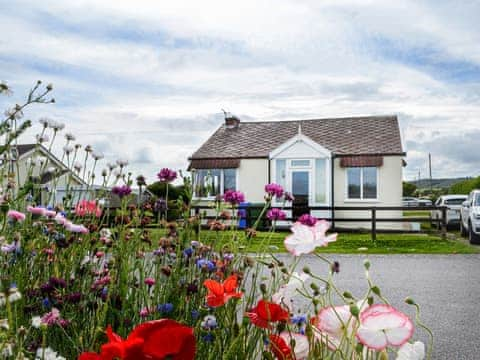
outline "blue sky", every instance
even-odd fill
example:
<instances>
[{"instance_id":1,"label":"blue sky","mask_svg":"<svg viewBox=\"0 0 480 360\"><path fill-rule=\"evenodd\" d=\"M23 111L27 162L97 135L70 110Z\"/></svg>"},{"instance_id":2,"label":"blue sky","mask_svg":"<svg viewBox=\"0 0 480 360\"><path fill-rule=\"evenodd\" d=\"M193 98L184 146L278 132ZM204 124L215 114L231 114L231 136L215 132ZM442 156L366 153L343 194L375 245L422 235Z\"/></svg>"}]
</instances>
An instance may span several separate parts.
<instances>
[{"instance_id":1,"label":"blue sky","mask_svg":"<svg viewBox=\"0 0 480 360\"><path fill-rule=\"evenodd\" d=\"M417 1L297 1L293 0L245 1L74 1L0 1L0 80L6 80L15 89L12 96L0 99L3 109L22 100L22 96L37 79L54 84L56 105L32 107L26 115L34 120L46 116L65 122L67 129L76 134L79 141L104 152L108 162L120 157L129 159L133 173L143 172L151 181L160 167L186 168L188 156L222 123L222 107L248 120L278 120L357 115L397 114L400 118L404 140L408 153L405 177L412 180L420 172L426 175L428 151L432 153L434 177L480 175L480 153L475 151L480 134L477 123L480 115L480 28L477 23L480 6L479 2ZM30 136L40 129L37 123Z\"/></svg>"}]
</instances>

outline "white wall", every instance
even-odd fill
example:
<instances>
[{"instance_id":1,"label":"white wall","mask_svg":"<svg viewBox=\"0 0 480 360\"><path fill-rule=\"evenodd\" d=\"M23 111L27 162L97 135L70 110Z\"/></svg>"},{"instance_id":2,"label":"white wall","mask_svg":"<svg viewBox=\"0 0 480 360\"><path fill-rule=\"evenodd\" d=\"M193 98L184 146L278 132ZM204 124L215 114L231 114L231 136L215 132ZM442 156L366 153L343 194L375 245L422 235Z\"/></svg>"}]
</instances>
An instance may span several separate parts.
<instances>
[{"instance_id":1,"label":"white wall","mask_svg":"<svg viewBox=\"0 0 480 360\"><path fill-rule=\"evenodd\" d=\"M269 182L268 175L268 159L241 159L240 166L237 170L238 172L238 189L244 193L247 202L255 203L264 202L264 186Z\"/></svg>"}]
</instances>

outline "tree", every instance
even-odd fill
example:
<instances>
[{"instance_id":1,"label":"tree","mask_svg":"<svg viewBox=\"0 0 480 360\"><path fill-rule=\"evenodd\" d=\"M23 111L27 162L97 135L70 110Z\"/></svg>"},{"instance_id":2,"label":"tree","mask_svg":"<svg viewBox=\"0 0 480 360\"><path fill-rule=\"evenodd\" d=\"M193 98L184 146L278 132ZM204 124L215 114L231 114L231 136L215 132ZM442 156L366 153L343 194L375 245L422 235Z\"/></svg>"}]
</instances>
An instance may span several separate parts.
<instances>
[{"instance_id":1,"label":"tree","mask_svg":"<svg viewBox=\"0 0 480 360\"><path fill-rule=\"evenodd\" d=\"M413 196L416 190L417 190L417 186L415 184L403 181L405 182L402 183L403 187L403 196Z\"/></svg>"}]
</instances>

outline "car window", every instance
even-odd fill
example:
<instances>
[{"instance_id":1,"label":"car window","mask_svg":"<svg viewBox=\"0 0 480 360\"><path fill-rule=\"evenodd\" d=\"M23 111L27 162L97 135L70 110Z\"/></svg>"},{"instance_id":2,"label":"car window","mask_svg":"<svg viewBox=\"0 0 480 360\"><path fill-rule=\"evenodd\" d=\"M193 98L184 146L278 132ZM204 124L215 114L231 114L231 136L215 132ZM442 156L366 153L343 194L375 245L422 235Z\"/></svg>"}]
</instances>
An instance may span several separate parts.
<instances>
[{"instance_id":1,"label":"car window","mask_svg":"<svg viewBox=\"0 0 480 360\"><path fill-rule=\"evenodd\" d=\"M476 193L475 196L474 202L474 206L480 206L480 193Z\"/></svg>"},{"instance_id":2,"label":"car window","mask_svg":"<svg viewBox=\"0 0 480 360\"><path fill-rule=\"evenodd\" d=\"M457 198L453 199L449 199L445 200L445 204L450 205L460 205L467 199L463 198Z\"/></svg>"}]
</instances>

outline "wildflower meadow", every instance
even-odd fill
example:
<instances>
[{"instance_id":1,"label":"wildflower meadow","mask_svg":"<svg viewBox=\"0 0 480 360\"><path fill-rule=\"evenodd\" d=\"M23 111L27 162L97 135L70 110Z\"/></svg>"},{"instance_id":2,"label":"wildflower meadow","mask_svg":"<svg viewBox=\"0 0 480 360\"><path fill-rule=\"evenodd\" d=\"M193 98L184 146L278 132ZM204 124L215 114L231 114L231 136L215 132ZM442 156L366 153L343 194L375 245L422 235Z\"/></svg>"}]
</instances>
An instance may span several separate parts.
<instances>
[{"instance_id":1,"label":"wildflower meadow","mask_svg":"<svg viewBox=\"0 0 480 360\"><path fill-rule=\"evenodd\" d=\"M0 359L181 359L382 359L417 360L431 357L432 341L425 344L414 340L418 331L432 332L421 322L418 304L411 298L404 300L416 309L416 318L410 318L388 301L379 284L373 283L370 276L371 266L367 259L359 270L365 273L365 290L363 296L355 297L346 289L339 289L334 281L341 265L322 255L321 249L331 242L343 240L340 235L329 233L329 224L308 214L303 215L291 227L291 234L286 234L284 244L289 253L288 260L278 258L266 240L261 253L249 253L244 250L255 235L256 225L244 231L237 228L239 204L246 199L242 191L228 191L211 205L218 218L209 224L211 229L219 234L228 229L229 238L222 241L202 238L200 229L207 222L191 210L195 202L191 175L170 169L159 169L157 181L164 183L167 189L165 199L150 198L143 200L142 194L149 182L144 176L128 173L128 162L122 159L102 166L103 155L90 146L77 144L61 123L48 119L32 122L23 118L25 107L53 106L52 87L39 81L28 94L25 102L6 110L4 119L0 124L1 189L0 194L1 229L0 243ZM20 163L17 151L29 127L38 128L35 144L51 150L56 142L64 142L60 159L68 166L67 179L80 178L87 184L78 195L69 184L62 199L56 198L55 180L57 170L51 169L48 161L35 155L25 163ZM270 206L274 198L286 204L292 199L278 184L266 184L265 189L265 206L261 214L269 219L273 233L276 222L287 218L284 210ZM168 190L174 180L184 182L184 190L174 205L180 211L173 221L168 215L172 202L168 197ZM323 273L315 274L307 267L298 268L299 259L309 254L325 264ZM45 174L51 175L53 187L45 189L35 180ZM8 84L0 83L1 96L8 96L12 93ZM116 199L118 207L102 200ZM21 181L20 173L29 175Z\"/></svg>"}]
</instances>

